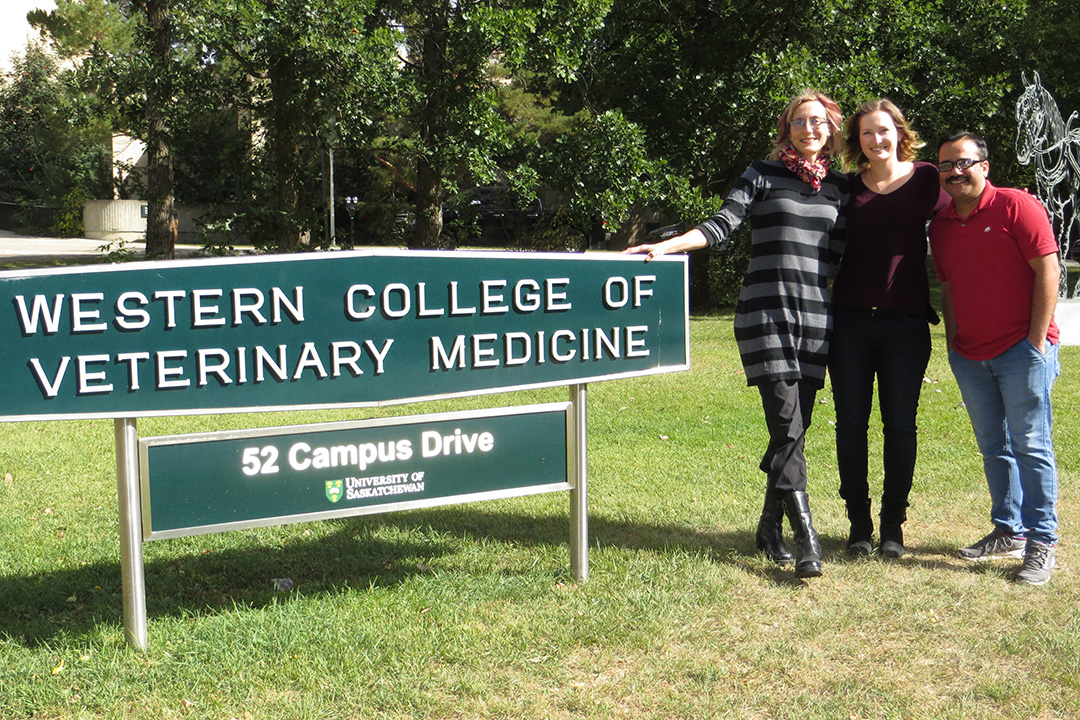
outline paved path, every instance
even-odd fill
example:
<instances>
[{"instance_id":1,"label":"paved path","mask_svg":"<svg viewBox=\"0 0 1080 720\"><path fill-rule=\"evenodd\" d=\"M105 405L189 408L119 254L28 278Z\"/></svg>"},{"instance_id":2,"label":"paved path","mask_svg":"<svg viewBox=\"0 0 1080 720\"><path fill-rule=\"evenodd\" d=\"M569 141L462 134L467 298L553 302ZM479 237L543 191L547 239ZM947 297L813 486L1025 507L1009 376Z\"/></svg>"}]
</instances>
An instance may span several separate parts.
<instances>
[{"instance_id":1,"label":"paved path","mask_svg":"<svg viewBox=\"0 0 1080 720\"><path fill-rule=\"evenodd\" d=\"M66 261L75 264L85 263L98 259L103 259L108 250L102 249L107 245L106 241L80 238L53 238L19 235L8 231L0 230L0 263L10 262L16 260L25 266L53 266L59 261ZM177 257L191 257L201 254L201 247L192 245L181 245L176 248ZM130 246L136 257L142 258L143 249L141 244Z\"/></svg>"}]
</instances>

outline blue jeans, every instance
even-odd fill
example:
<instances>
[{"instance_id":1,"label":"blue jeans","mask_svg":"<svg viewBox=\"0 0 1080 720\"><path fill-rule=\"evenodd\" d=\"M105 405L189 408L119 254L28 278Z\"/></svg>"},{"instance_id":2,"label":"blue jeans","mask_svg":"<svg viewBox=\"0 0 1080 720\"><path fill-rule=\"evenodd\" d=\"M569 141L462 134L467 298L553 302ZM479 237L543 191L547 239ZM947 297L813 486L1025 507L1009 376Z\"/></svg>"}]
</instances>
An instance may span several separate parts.
<instances>
[{"instance_id":1,"label":"blue jeans","mask_svg":"<svg viewBox=\"0 0 1080 720\"><path fill-rule=\"evenodd\" d=\"M884 442L882 511L899 516L907 506L915 469L917 448L916 416L924 375L931 352L931 340L926 318L895 311L867 310L834 310L834 327L830 347L829 368L836 413L836 446L841 497L849 504L864 504L869 495L868 470L868 432L876 376Z\"/></svg>"},{"instance_id":2,"label":"blue jeans","mask_svg":"<svg viewBox=\"0 0 1080 720\"><path fill-rule=\"evenodd\" d=\"M967 409L981 454L992 503L991 519L994 524L1015 533L1020 533L1045 543L1055 543L1057 526L1056 506L1057 492L1057 472L1051 436L1052 423L1051 388L1060 371L1059 347L1047 343L1045 355L1041 354L1026 338L998 356L986 361L971 361L950 350L949 359Z\"/></svg>"}]
</instances>

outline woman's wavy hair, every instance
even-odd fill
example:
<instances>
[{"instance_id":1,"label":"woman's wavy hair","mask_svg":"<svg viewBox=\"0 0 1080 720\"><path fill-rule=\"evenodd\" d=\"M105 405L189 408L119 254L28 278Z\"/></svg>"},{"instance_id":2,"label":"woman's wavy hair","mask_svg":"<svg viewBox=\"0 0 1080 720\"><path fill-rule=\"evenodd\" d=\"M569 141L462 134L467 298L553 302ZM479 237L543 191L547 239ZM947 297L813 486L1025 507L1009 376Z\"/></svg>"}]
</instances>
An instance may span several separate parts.
<instances>
[{"instance_id":1,"label":"woman's wavy hair","mask_svg":"<svg viewBox=\"0 0 1080 720\"><path fill-rule=\"evenodd\" d=\"M839 160L843 145L842 129L843 125L843 114L838 104L822 92L812 89L805 89L793 98L779 117L777 123L777 136L772 140L773 148L769 157L774 160L779 159L780 152L783 147L791 144L791 130L790 126L791 118L801 105L808 102L819 102L825 107L830 129L830 137L823 150L835 160Z\"/></svg>"},{"instance_id":2,"label":"woman's wavy hair","mask_svg":"<svg viewBox=\"0 0 1080 720\"><path fill-rule=\"evenodd\" d=\"M903 113L893 102L885 98L863 102L846 121L843 158L846 165L853 166L857 172L865 171L869 166L869 160L862 151L859 134L861 118L869 114L880 111L888 114L896 127L898 139L897 148L897 158L904 163L916 160L916 151L925 145L915 130L909 126Z\"/></svg>"}]
</instances>

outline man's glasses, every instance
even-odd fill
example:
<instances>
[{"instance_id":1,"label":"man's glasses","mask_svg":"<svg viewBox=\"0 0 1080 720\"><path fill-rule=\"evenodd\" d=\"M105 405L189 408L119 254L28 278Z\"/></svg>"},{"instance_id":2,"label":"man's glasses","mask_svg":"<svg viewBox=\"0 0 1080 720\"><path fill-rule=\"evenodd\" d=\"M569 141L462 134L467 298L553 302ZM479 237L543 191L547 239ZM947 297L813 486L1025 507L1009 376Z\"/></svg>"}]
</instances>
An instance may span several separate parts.
<instances>
[{"instance_id":1,"label":"man's glasses","mask_svg":"<svg viewBox=\"0 0 1080 720\"><path fill-rule=\"evenodd\" d=\"M809 126L810 128L815 130L822 126L828 126L828 120L824 118L812 117L808 119L799 119L795 120L790 123L791 127L801 130Z\"/></svg>"},{"instance_id":2,"label":"man's glasses","mask_svg":"<svg viewBox=\"0 0 1080 720\"><path fill-rule=\"evenodd\" d=\"M939 173L949 173L955 168L965 171L969 169L973 166L984 161L978 159L964 158L956 161L942 161L937 166Z\"/></svg>"}]
</instances>

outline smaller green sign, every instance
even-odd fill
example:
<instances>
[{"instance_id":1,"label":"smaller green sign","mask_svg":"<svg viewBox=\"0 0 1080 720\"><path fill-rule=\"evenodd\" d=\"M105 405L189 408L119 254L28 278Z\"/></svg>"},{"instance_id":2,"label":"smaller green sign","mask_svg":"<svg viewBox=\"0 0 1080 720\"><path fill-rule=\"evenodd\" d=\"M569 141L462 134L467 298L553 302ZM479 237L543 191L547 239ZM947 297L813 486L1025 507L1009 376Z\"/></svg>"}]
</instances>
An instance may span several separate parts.
<instances>
[{"instance_id":1,"label":"smaller green sign","mask_svg":"<svg viewBox=\"0 0 1080 720\"><path fill-rule=\"evenodd\" d=\"M151 540L247 528L571 489L569 402L490 410L384 419L140 439L139 445L144 539Z\"/></svg>"}]
</instances>

